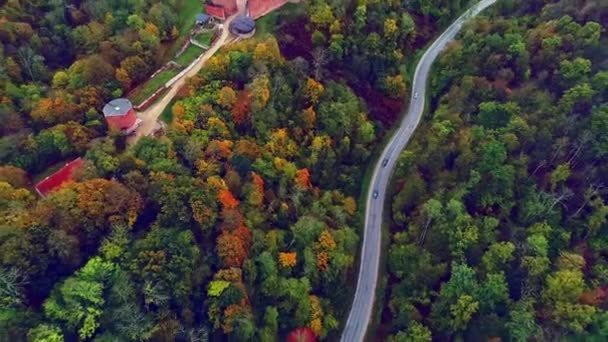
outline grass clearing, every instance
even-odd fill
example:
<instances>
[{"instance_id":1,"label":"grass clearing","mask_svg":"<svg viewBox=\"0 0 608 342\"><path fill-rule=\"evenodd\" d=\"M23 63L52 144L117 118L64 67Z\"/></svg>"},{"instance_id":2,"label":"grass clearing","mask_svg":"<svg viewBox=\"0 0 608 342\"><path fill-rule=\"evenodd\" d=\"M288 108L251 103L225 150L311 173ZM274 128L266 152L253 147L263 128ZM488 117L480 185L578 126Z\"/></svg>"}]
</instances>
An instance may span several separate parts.
<instances>
[{"instance_id":1,"label":"grass clearing","mask_svg":"<svg viewBox=\"0 0 608 342\"><path fill-rule=\"evenodd\" d=\"M255 38L265 38L266 36L274 34L278 26L282 22L288 22L292 18L296 17L304 13L304 6L300 3L287 3L278 10L272 12L260 18L256 22L256 29Z\"/></svg>"},{"instance_id":2,"label":"grass clearing","mask_svg":"<svg viewBox=\"0 0 608 342\"><path fill-rule=\"evenodd\" d=\"M195 23L195 15L201 13L205 13L205 9L202 1L194 0L181 0L178 14L179 20L179 27L178 27L181 37L188 35Z\"/></svg>"},{"instance_id":3,"label":"grass clearing","mask_svg":"<svg viewBox=\"0 0 608 342\"><path fill-rule=\"evenodd\" d=\"M184 67L188 66L191 63L199 56L203 53L204 53L204 50L197 46L192 44L190 44L183 54L178 57L174 61Z\"/></svg>"},{"instance_id":4,"label":"grass clearing","mask_svg":"<svg viewBox=\"0 0 608 342\"><path fill-rule=\"evenodd\" d=\"M178 6L178 26L179 36L165 52L164 57L168 60L173 59L175 55L179 50L179 49L190 36L190 32L195 24L195 15L199 13L206 13L203 2L195 0L180 0L180 4Z\"/></svg>"},{"instance_id":5,"label":"grass clearing","mask_svg":"<svg viewBox=\"0 0 608 342\"><path fill-rule=\"evenodd\" d=\"M206 31L198 34L194 37L194 41L195 40L199 43L207 46L211 46L211 42L213 38L214 34L214 32L212 31Z\"/></svg>"},{"instance_id":6,"label":"grass clearing","mask_svg":"<svg viewBox=\"0 0 608 342\"><path fill-rule=\"evenodd\" d=\"M176 101L174 98L164 109L160 116L159 117L160 120L164 122L168 125L172 125L171 124L173 120L173 115L172 108Z\"/></svg>"},{"instance_id":7,"label":"grass clearing","mask_svg":"<svg viewBox=\"0 0 608 342\"><path fill-rule=\"evenodd\" d=\"M277 10L262 17L256 21L256 30L255 37L260 38L264 38L269 35L273 34L276 28L276 24L278 16Z\"/></svg>"},{"instance_id":8,"label":"grass clearing","mask_svg":"<svg viewBox=\"0 0 608 342\"><path fill-rule=\"evenodd\" d=\"M128 98L136 105L138 105L149 97L163 85L177 74L180 71L174 68L170 68L163 71L157 75L153 78L147 81L138 87L129 94Z\"/></svg>"}]
</instances>

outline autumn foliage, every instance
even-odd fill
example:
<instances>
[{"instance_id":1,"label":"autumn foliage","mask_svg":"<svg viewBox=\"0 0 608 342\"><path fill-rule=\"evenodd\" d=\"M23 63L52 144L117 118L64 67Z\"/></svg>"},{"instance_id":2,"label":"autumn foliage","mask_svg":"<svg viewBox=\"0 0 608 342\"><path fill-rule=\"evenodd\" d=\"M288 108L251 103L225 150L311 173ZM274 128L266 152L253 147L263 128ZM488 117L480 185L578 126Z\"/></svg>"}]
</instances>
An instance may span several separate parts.
<instances>
[{"instance_id":1,"label":"autumn foliage","mask_svg":"<svg viewBox=\"0 0 608 342\"><path fill-rule=\"evenodd\" d=\"M251 173L252 177L253 183L255 186L256 191L261 194L265 193L264 192L264 181L257 173L253 172Z\"/></svg>"},{"instance_id":2,"label":"autumn foliage","mask_svg":"<svg viewBox=\"0 0 608 342\"><path fill-rule=\"evenodd\" d=\"M307 168L304 168L296 171L295 181L298 186L304 188L310 188L311 186L310 178L310 174Z\"/></svg>"},{"instance_id":3,"label":"autumn foliage","mask_svg":"<svg viewBox=\"0 0 608 342\"><path fill-rule=\"evenodd\" d=\"M313 107L311 106L302 111L302 118L305 124L307 129L311 129L314 128L316 120L316 113Z\"/></svg>"},{"instance_id":4,"label":"autumn foliage","mask_svg":"<svg viewBox=\"0 0 608 342\"><path fill-rule=\"evenodd\" d=\"M322 332L322 324L323 312L321 304L320 298L314 295L309 295L309 299L311 306L311 320L309 324L310 329L317 335L315 336L321 336Z\"/></svg>"},{"instance_id":5,"label":"autumn foliage","mask_svg":"<svg viewBox=\"0 0 608 342\"><path fill-rule=\"evenodd\" d=\"M224 108L229 109L234 105L237 100L237 96L235 91L230 87L228 86L224 86L220 91L218 97L217 102L220 106Z\"/></svg>"},{"instance_id":6,"label":"autumn foliage","mask_svg":"<svg viewBox=\"0 0 608 342\"><path fill-rule=\"evenodd\" d=\"M231 112L233 120L237 125L241 125L248 121L251 103L250 102L250 96L248 90L242 90L239 94L232 106Z\"/></svg>"},{"instance_id":7,"label":"autumn foliage","mask_svg":"<svg viewBox=\"0 0 608 342\"><path fill-rule=\"evenodd\" d=\"M318 103L319 100L324 91L324 87L322 84L311 78L309 78L306 84L305 93L310 102L314 104Z\"/></svg>"},{"instance_id":8,"label":"autumn foliage","mask_svg":"<svg viewBox=\"0 0 608 342\"><path fill-rule=\"evenodd\" d=\"M288 252L284 253L283 252L279 253L279 261L282 267L289 268L291 268L295 266L297 261L297 253L293 252Z\"/></svg>"},{"instance_id":9,"label":"autumn foliage","mask_svg":"<svg viewBox=\"0 0 608 342\"><path fill-rule=\"evenodd\" d=\"M38 101L35 107L30 114L32 119L39 124L48 126L63 122L72 121L80 121L82 117L81 112L77 105L69 102L59 97L55 98L44 98Z\"/></svg>"},{"instance_id":10,"label":"autumn foliage","mask_svg":"<svg viewBox=\"0 0 608 342\"><path fill-rule=\"evenodd\" d=\"M238 207L239 203L239 202L228 189L223 189L219 191L218 195L218 199L221 203L224 209L234 209Z\"/></svg>"},{"instance_id":11,"label":"autumn foliage","mask_svg":"<svg viewBox=\"0 0 608 342\"><path fill-rule=\"evenodd\" d=\"M325 250L330 251L336 248L336 244L334 239L330 232L328 230L324 230L320 235L318 240L319 242L320 247Z\"/></svg>"},{"instance_id":12,"label":"autumn foliage","mask_svg":"<svg viewBox=\"0 0 608 342\"><path fill-rule=\"evenodd\" d=\"M329 256L327 252L323 251L317 254L317 266L320 271L326 271L328 267L329 263Z\"/></svg>"},{"instance_id":13,"label":"autumn foliage","mask_svg":"<svg viewBox=\"0 0 608 342\"><path fill-rule=\"evenodd\" d=\"M251 234L248 228L241 226L241 227L233 231L224 230L217 239L217 252L221 259L222 263L225 267L241 267L248 254L248 250L251 243Z\"/></svg>"},{"instance_id":14,"label":"autumn foliage","mask_svg":"<svg viewBox=\"0 0 608 342\"><path fill-rule=\"evenodd\" d=\"M298 328L289 333L287 337L287 342L316 342L317 340L314 331L307 327L303 328Z\"/></svg>"}]
</instances>

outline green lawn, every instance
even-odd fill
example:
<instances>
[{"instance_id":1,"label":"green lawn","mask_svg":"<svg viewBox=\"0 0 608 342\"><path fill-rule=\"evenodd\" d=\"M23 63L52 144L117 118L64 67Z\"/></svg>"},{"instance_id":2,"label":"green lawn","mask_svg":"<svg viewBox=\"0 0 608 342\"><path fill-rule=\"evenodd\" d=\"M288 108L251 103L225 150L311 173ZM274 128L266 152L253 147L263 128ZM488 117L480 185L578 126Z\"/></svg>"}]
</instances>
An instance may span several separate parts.
<instances>
[{"instance_id":1,"label":"green lawn","mask_svg":"<svg viewBox=\"0 0 608 342\"><path fill-rule=\"evenodd\" d=\"M201 13L205 13L205 9L202 1L196 0L180 0L180 7L178 15L179 17L179 25L180 37L187 36L195 23L195 18L196 14Z\"/></svg>"},{"instance_id":2,"label":"green lawn","mask_svg":"<svg viewBox=\"0 0 608 342\"><path fill-rule=\"evenodd\" d=\"M168 125L171 125L173 118L172 108L176 101L174 99L165 107L159 118Z\"/></svg>"},{"instance_id":3,"label":"green lawn","mask_svg":"<svg viewBox=\"0 0 608 342\"><path fill-rule=\"evenodd\" d=\"M182 45L190 36L190 32L195 24L195 16L199 13L205 13L205 9L202 1L196 0L180 0L180 3L178 13L179 20L178 27L180 35L178 39L175 40L165 54L165 58L172 59L179 50Z\"/></svg>"},{"instance_id":4,"label":"green lawn","mask_svg":"<svg viewBox=\"0 0 608 342\"><path fill-rule=\"evenodd\" d=\"M170 69L165 70L143 84L130 93L128 97L134 104L134 105L138 105L150 96L165 83L178 74L179 70L172 68L168 68Z\"/></svg>"},{"instance_id":5,"label":"green lawn","mask_svg":"<svg viewBox=\"0 0 608 342\"><path fill-rule=\"evenodd\" d=\"M212 31L206 31L198 34L194 37L195 40L201 44L208 46L212 45L211 44L211 41L214 35L214 32Z\"/></svg>"},{"instance_id":6,"label":"green lawn","mask_svg":"<svg viewBox=\"0 0 608 342\"><path fill-rule=\"evenodd\" d=\"M287 3L278 10L270 13L260 18L256 22L256 31L255 38L263 38L269 35L274 33L280 22L288 22L290 18L296 17L301 14L304 10L304 5L295 3Z\"/></svg>"},{"instance_id":7,"label":"green lawn","mask_svg":"<svg viewBox=\"0 0 608 342\"><path fill-rule=\"evenodd\" d=\"M277 20L278 16L278 12L274 11L264 16L256 21L256 30L255 37L262 38L266 37L268 35L273 34L276 27Z\"/></svg>"},{"instance_id":8,"label":"green lawn","mask_svg":"<svg viewBox=\"0 0 608 342\"><path fill-rule=\"evenodd\" d=\"M204 52L202 49L195 45L191 44L190 44L183 54L178 57L174 61L184 67L188 66L193 61Z\"/></svg>"}]
</instances>

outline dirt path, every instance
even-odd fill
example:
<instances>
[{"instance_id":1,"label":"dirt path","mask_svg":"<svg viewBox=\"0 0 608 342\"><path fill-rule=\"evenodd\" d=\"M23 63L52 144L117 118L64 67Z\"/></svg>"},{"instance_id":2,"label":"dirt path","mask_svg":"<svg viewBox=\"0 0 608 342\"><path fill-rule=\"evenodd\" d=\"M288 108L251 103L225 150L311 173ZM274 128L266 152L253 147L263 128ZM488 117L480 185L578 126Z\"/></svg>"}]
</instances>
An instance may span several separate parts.
<instances>
[{"instance_id":1,"label":"dirt path","mask_svg":"<svg viewBox=\"0 0 608 342\"><path fill-rule=\"evenodd\" d=\"M244 0L240 0L239 13L230 17L223 23L222 32L220 36L212 46L203 55L186 73L172 85L164 96L145 110L138 113L138 117L142 120L141 124L132 136L128 137L128 143L131 145L135 144L141 137L149 135L153 130L159 117L174 97L179 89L185 84L187 78L195 76L209 59L212 56L223 46L233 41L235 37L231 35L228 28L232 20L241 13L245 11Z\"/></svg>"}]
</instances>

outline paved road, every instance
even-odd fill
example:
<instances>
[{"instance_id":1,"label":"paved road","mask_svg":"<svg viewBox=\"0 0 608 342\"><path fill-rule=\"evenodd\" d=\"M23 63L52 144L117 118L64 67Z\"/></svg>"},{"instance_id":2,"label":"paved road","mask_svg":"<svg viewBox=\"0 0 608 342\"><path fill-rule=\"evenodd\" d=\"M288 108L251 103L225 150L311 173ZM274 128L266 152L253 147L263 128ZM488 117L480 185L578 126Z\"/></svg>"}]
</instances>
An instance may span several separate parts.
<instances>
[{"instance_id":1,"label":"paved road","mask_svg":"<svg viewBox=\"0 0 608 342\"><path fill-rule=\"evenodd\" d=\"M438 55L460 30L465 22L496 2L496 0L482 0L471 8L448 27L426 51L416 68L409 108L396 133L385 147L375 168L371 181L366 204L365 225L356 291L352 306L341 338L341 342L348 342L363 341L371 319L377 282L381 250L381 228L383 213L383 207L390 178L399 155L411 138L422 117L424 106L428 76L432 64Z\"/></svg>"},{"instance_id":2,"label":"paved road","mask_svg":"<svg viewBox=\"0 0 608 342\"><path fill-rule=\"evenodd\" d=\"M153 130L159 117L177 93L180 88L184 85L187 79L196 75L207 61L212 56L223 46L233 41L235 37L231 35L228 28L233 19L239 15L246 13L246 0L237 0L238 12L224 21L222 32L219 38L215 41L211 48L204 53L203 57L169 88L169 91L159 100L145 110L138 113L138 117L142 120L141 124L132 136L127 139L130 144L134 144L143 136L149 135Z\"/></svg>"}]
</instances>

